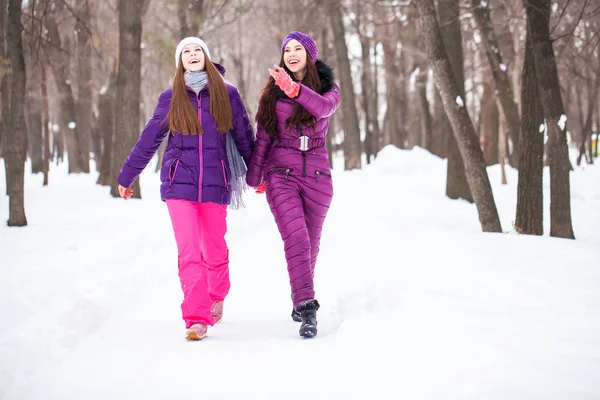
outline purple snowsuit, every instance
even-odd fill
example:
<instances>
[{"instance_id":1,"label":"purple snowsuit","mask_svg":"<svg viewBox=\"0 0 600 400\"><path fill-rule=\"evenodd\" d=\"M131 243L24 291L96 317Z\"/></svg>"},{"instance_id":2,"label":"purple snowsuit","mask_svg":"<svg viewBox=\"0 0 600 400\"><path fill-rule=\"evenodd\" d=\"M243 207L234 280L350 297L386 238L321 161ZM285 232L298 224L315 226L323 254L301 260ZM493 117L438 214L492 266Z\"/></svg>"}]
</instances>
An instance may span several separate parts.
<instances>
[{"instance_id":1,"label":"purple snowsuit","mask_svg":"<svg viewBox=\"0 0 600 400\"><path fill-rule=\"evenodd\" d=\"M276 102L276 113L279 139L272 139L262 126L258 124L254 151L248 169L247 180L248 186L257 187L264 178L266 189L266 197L283 240L294 306L305 300L314 299L315 295L313 283L314 270L318 253L322 227L333 195L333 189L326 145L326 136L331 116L336 111L340 101L339 86L334 83L331 69L319 60L315 63L321 80L321 93L317 93L301 84L299 95L293 99L289 99L275 86L275 91L279 90L280 99ZM305 126L298 130L294 127L285 128L285 122L292 115L294 103L300 104L315 118L315 129L309 126ZM306 150L301 150L302 143L301 136L308 136Z\"/></svg>"}]
</instances>

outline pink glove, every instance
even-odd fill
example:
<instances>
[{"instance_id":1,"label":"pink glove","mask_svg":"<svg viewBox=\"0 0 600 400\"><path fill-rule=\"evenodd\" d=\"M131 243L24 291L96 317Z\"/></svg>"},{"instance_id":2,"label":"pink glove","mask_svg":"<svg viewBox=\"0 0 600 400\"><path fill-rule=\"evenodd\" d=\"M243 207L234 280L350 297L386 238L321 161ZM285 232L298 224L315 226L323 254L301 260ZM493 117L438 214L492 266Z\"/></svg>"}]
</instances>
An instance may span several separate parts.
<instances>
[{"instance_id":1,"label":"pink glove","mask_svg":"<svg viewBox=\"0 0 600 400\"><path fill-rule=\"evenodd\" d=\"M260 185L256 188L254 189L256 189L255 193L260 194L261 194L265 193L266 189L264 181L262 181Z\"/></svg>"},{"instance_id":2,"label":"pink glove","mask_svg":"<svg viewBox=\"0 0 600 400\"><path fill-rule=\"evenodd\" d=\"M277 70L277 76L275 79L275 84L281 88L287 96L291 98L295 98L299 93L300 89L300 85L296 82L293 81L286 71L279 67Z\"/></svg>"}]
</instances>

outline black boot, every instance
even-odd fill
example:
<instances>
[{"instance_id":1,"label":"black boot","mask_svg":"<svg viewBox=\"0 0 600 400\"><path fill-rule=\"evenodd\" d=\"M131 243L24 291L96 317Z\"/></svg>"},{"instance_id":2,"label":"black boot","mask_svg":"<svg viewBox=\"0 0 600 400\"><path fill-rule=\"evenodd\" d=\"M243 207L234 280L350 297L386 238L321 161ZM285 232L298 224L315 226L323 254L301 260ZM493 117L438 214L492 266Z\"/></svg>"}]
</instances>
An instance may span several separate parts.
<instances>
[{"instance_id":1,"label":"black boot","mask_svg":"<svg viewBox=\"0 0 600 400\"><path fill-rule=\"evenodd\" d=\"M296 311L300 314L301 320L301 325L299 331L300 337L311 338L317 335L317 325L316 312L319 308L319 304L316 300L312 299L301 302L296 308Z\"/></svg>"},{"instance_id":2,"label":"black boot","mask_svg":"<svg viewBox=\"0 0 600 400\"><path fill-rule=\"evenodd\" d=\"M291 315L293 321L297 322L301 322L301 318L300 313L296 311L297 310L293 308Z\"/></svg>"}]
</instances>

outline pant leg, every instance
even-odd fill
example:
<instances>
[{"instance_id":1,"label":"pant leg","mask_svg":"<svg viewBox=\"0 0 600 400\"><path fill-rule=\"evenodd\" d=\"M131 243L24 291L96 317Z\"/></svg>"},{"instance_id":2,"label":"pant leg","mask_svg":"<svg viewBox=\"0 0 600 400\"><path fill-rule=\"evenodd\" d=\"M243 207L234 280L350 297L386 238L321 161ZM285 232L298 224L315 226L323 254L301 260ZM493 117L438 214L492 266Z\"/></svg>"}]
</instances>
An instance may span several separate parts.
<instances>
[{"instance_id":1,"label":"pant leg","mask_svg":"<svg viewBox=\"0 0 600 400\"><path fill-rule=\"evenodd\" d=\"M184 297L181 307L184 321L187 328L199 322L213 326L214 322L210 311L212 303L208 293L207 282L207 267L203 260L200 246L201 240L199 223L200 219L198 207L200 203L177 199L170 199L166 201L172 223L178 250L178 258L179 276Z\"/></svg>"},{"instance_id":2,"label":"pant leg","mask_svg":"<svg viewBox=\"0 0 600 400\"><path fill-rule=\"evenodd\" d=\"M286 179L284 175L275 174L269 177L266 186L266 197L284 243L284 248L292 294L292 299L295 306L302 301L314 298L313 280L310 265L310 244L298 182L295 177L290 176Z\"/></svg>"},{"instance_id":3,"label":"pant leg","mask_svg":"<svg viewBox=\"0 0 600 400\"><path fill-rule=\"evenodd\" d=\"M317 258L319 251L322 228L333 197L333 189L331 179L327 177L323 177L318 181L312 178L303 180L302 192L303 206L305 215L305 219L309 237L311 250L311 271L313 278Z\"/></svg>"},{"instance_id":4,"label":"pant leg","mask_svg":"<svg viewBox=\"0 0 600 400\"><path fill-rule=\"evenodd\" d=\"M203 259L207 266L207 274L208 292L212 302L224 300L228 293L230 288L229 269L229 253L225 238L227 230L226 218L227 214L227 205L208 202L199 204L200 212L200 224L201 239L200 243Z\"/></svg>"}]
</instances>

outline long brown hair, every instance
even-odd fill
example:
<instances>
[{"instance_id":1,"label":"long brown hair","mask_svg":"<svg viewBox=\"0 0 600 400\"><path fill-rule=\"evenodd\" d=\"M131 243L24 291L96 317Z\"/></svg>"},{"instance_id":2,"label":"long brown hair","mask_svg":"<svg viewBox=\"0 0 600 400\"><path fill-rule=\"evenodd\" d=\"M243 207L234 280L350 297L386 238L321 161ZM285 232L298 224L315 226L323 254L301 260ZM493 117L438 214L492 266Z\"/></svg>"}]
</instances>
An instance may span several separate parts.
<instances>
[{"instance_id":1,"label":"long brown hair","mask_svg":"<svg viewBox=\"0 0 600 400\"><path fill-rule=\"evenodd\" d=\"M180 132L186 135L202 134L203 130L198 118L197 114L189 98L188 92L185 83L183 62L180 57L178 66L174 75L172 97L168 116L169 128L172 133ZM218 132L225 133L233 128L233 122L232 111L226 86L224 81L219 71L211 61L205 54L205 69L207 73L209 95L210 97L210 113L216 123Z\"/></svg>"},{"instance_id":2,"label":"long brown hair","mask_svg":"<svg viewBox=\"0 0 600 400\"><path fill-rule=\"evenodd\" d=\"M269 77L266 86L263 88L256 116L256 120L266 131L272 138L278 138L276 110L275 109L276 103L279 98L275 87L275 81L273 77ZM316 122L313 116L303 107L299 103L294 103L292 115L286 121L286 128L291 125L296 127L307 126L314 128ZM318 72L315 66L307 56L307 70L302 82L307 87L319 93L321 88L321 83ZM282 54L279 65L284 68L289 75L295 80L294 75L285 65Z\"/></svg>"}]
</instances>

